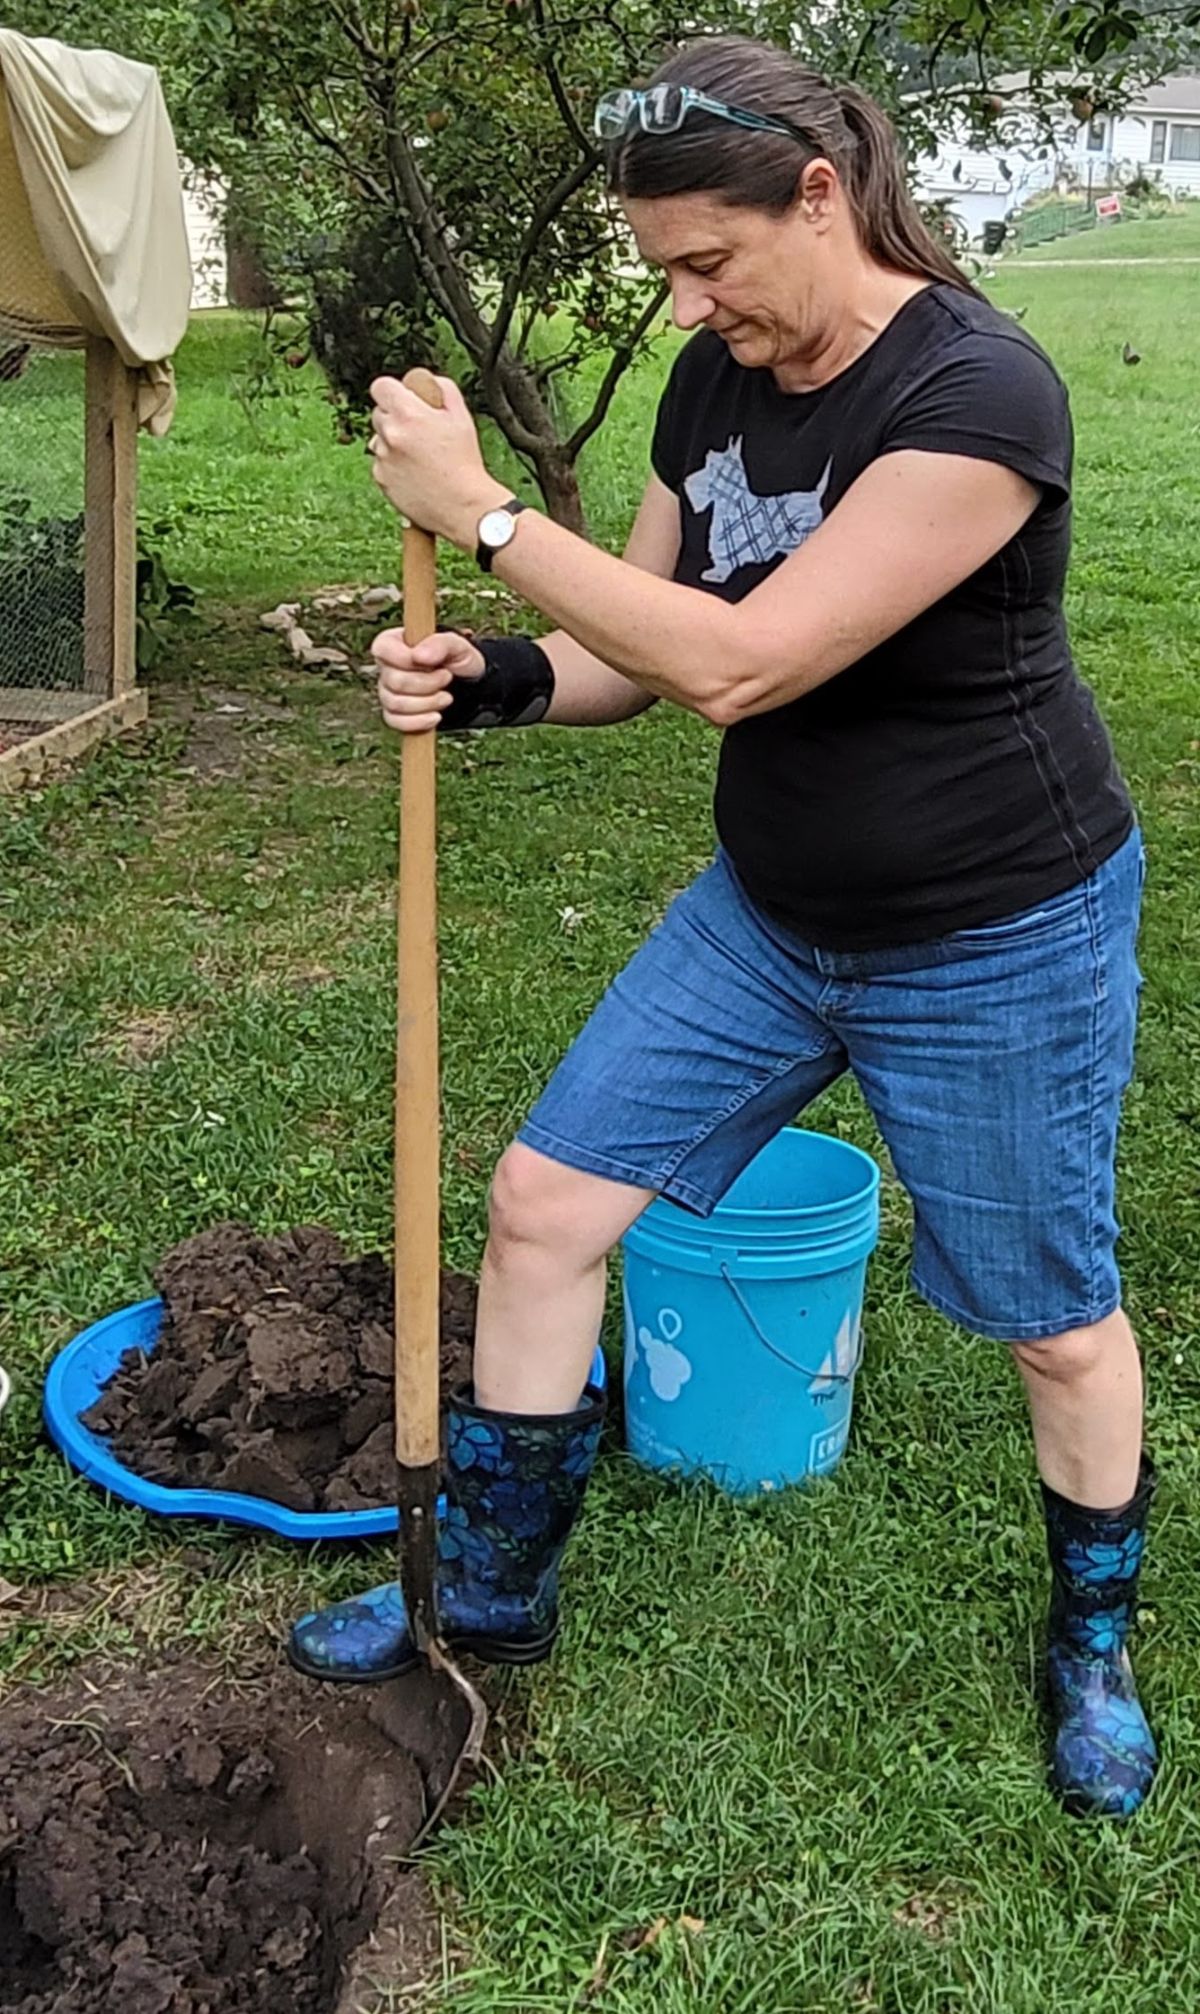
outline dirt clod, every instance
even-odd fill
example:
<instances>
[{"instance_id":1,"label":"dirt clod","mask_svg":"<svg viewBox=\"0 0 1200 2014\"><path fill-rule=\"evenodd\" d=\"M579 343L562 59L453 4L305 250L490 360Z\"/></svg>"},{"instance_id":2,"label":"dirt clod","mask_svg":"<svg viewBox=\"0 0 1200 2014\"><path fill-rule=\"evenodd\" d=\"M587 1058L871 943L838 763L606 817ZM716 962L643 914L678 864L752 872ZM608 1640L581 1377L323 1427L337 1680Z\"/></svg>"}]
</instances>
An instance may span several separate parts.
<instances>
[{"instance_id":1,"label":"dirt clod","mask_svg":"<svg viewBox=\"0 0 1200 2014\"><path fill-rule=\"evenodd\" d=\"M166 1306L159 1344L150 1356L131 1350L83 1424L110 1439L115 1453L131 1470L159 1484L225 1490L267 1499L298 1511L356 1511L387 1504L394 1496L392 1349L393 1276L382 1256L349 1259L337 1237L321 1227L303 1226L278 1237L260 1237L248 1226L230 1222L188 1239L165 1255L154 1280ZM441 1296L443 1392L470 1380L476 1288L465 1275L444 1275Z\"/></svg>"}]
</instances>

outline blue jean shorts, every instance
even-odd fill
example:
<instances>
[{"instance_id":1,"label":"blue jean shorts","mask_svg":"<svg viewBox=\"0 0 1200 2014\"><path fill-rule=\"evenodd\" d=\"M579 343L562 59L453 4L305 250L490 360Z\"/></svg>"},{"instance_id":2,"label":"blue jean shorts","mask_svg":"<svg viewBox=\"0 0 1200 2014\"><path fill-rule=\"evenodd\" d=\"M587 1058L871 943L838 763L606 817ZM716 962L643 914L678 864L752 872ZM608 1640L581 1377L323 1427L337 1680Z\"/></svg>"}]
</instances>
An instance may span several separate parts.
<instances>
[{"instance_id":1,"label":"blue jean shorts","mask_svg":"<svg viewBox=\"0 0 1200 2014\"><path fill-rule=\"evenodd\" d=\"M915 1209L913 1285L933 1307L980 1335L1015 1342L1041 1339L1101 1320L1120 1304L1114 1169L1121 1098L1131 1074L1140 980L1135 953L1145 856L1137 831L1092 876L1030 911L925 944L863 953L834 952L807 943L754 906L722 856L685 891L609 990L552 1078L519 1137L557 1163L655 1192L704 1217L757 1152L844 1071L853 1071Z\"/></svg>"}]
</instances>

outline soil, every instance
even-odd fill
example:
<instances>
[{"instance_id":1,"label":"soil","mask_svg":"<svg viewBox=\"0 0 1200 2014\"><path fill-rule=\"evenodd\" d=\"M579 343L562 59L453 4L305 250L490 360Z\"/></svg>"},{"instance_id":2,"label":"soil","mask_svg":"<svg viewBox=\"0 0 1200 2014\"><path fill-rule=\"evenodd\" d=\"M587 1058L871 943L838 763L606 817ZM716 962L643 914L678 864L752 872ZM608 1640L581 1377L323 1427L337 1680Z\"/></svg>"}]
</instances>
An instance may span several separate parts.
<instances>
[{"instance_id":1,"label":"soil","mask_svg":"<svg viewBox=\"0 0 1200 2014\"><path fill-rule=\"evenodd\" d=\"M411 1987L428 1976L439 1945L433 1911L420 1877L395 1865L422 1825L427 1791L462 1737L444 1698L413 1680L363 1698L321 1692L286 1672L232 1692L217 1671L184 1662L154 1671L90 1677L55 1695L14 1694L0 1709L0 2009L11 2014L341 2014L376 2006L375 1988Z\"/></svg>"},{"instance_id":2,"label":"soil","mask_svg":"<svg viewBox=\"0 0 1200 2014\"><path fill-rule=\"evenodd\" d=\"M277 1237L260 1237L247 1225L228 1222L185 1241L165 1256L154 1278L166 1312L155 1352L127 1351L115 1376L82 1420L88 1428L111 1439L113 1451L131 1470L158 1484L239 1492L273 1501L298 1512L363 1510L395 1501L393 1397L393 1274L380 1255L350 1259L336 1235L318 1226L303 1226ZM470 1380L476 1289L467 1276L446 1274L441 1289L441 1381L443 1394Z\"/></svg>"}]
</instances>

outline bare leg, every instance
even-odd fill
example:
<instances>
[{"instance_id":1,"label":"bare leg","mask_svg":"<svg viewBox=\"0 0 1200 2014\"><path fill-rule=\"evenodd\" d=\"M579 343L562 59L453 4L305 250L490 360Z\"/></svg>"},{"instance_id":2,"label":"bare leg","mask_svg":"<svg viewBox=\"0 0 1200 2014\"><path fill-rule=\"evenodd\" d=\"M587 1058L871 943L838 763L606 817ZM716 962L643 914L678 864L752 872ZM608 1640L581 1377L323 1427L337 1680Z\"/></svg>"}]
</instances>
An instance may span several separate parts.
<instances>
[{"instance_id":1,"label":"bare leg","mask_svg":"<svg viewBox=\"0 0 1200 2014\"><path fill-rule=\"evenodd\" d=\"M604 1307L607 1254L653 1198L653 1193L566 1167L517 1142L501 1159L492 1187L489 1239L481 1271L475 1359L475 1399L480 1406L496 1412L557 1415L574 1409L581 1396L599 1333Z\"/></svg>"},{"instance_id":2,"label":"bare leg","mask_svg":"<svg viewBox=\"0 0 1200 2014\"><path fill-rule=\"evenodd\" d=\"M1142 1438L1142 1372L1136 1341L1124 1312L1119 1309L1100 1322L1044 1341L1017 1344L1012 1349L1028 1395L1040 1475L1050 1488L1073 1504L1112 1510L1129 1502L1137 1487Z\"/></svg>"}]
</instances>

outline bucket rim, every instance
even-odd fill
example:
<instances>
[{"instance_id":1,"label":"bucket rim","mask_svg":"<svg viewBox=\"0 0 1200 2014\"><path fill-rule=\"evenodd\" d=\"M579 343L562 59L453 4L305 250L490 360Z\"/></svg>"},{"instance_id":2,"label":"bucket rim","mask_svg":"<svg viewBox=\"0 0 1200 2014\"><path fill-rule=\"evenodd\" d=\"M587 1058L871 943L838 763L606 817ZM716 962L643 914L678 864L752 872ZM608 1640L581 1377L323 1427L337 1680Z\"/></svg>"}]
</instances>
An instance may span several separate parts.
<instances>
[{"instance_id":1,"label":"bucket rim","mask_svg":"<svg viewBox=\"0 0 1200 2014\"><path fill-rule=\"evenodd\" d=\"M877 1161L864 1150L833 1135L827 1135L808 1128L786 1127L781 1132L800 1135L840 1149L863 1165L867 1172L863 1187L846 1196L812 1203L781 1206L762 1205L744 1206L719 1202L714 1213L724 1222L743 1220L778 1219L797 1219L826 1215L835 1210L861 1207L873 1201L881 1186L881 1170ZM665 1194L659 1194L643 1213L643 1218L664 1206L685 1220L710 1225L713 1218L696 1220L694 1212L688 1211ZM748 1163L743 1175L753 1163Z\"/></svg>"}]
</instances>

